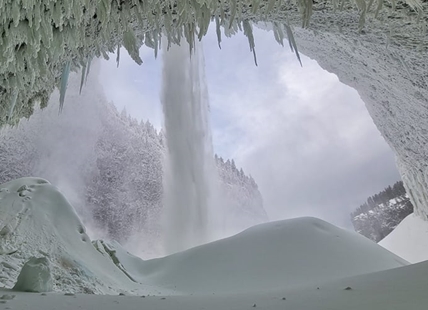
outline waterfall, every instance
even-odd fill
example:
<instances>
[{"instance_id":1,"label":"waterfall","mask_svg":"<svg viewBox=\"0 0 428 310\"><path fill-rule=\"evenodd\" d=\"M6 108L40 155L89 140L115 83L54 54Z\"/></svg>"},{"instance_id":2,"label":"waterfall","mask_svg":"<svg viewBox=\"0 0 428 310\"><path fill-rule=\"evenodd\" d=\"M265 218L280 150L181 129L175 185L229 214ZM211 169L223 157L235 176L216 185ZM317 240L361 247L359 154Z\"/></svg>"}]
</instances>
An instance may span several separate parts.
<instances>
[{"instance_id":1,"label":"waterfall","mask_svg":"<svg viewBox=\"0 0 428 310\"><path fill-rule=\"evenodd\" d=\"M206 242L210 239L208 216L214 187L214 165L211 136L208 121L208 94L205 82L203 51L201 42L196 44L194 51L190 54L188 45L183 42L181 46L173 45L163 52L163 70L162 101L167 152L165 160L164 179L164 242L166 254L177 252Z\"/></svg>"}]
</instances>

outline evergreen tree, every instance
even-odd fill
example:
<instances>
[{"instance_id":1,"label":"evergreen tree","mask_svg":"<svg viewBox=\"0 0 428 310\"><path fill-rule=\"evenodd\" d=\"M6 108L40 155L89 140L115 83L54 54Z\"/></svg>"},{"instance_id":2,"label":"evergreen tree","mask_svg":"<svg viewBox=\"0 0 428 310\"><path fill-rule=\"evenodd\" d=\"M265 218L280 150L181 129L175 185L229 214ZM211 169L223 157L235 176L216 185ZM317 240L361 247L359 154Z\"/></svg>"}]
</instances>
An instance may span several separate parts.
<instances>
[{"instance_id":1,"label":"evergreen tree","mask_svg":"<svg viewBox=\"0 0 428 310\"><path fill-rule=\"evenodd\" d=\"M351 219L355 230L370 239L377 242L384 238L407 216L413 212L413 207L405 191L402 180L391 186L386 187L383 191L368 198L366 202L359 206L355 211L351 213Z\"/></svg>"}]
</instances>

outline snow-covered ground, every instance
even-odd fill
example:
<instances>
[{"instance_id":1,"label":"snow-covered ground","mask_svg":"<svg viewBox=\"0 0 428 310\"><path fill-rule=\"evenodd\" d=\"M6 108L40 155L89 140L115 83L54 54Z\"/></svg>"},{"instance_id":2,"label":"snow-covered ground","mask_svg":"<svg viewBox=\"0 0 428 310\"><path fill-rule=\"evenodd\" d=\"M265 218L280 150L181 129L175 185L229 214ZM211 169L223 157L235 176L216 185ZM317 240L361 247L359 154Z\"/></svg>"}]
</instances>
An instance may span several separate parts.
<instances>
[{"instance_id":1,"label":"snow-covered ground","mask_svg":"<svg viewBox=\"0 0 428 310\"><path fill-rule=\"evenodd\" d=\"M410 214L386 237L378 243L390 251L412 263L416 263L428 260L428 222L413 214Z\"/></svg>"},{"instance_id":2,"label":"snow-covered ground","mask_svg":"<svg viewBox=\"0 0 428 310\"><path fill-rule=\"evenodd\" d=\"M402 292L402 282L411 281L402 275L413 272L405 261L356 233L345 231L318 219L304 218L269 223L255 226L235 236L204 245L163 258L145 261L129 254L116 243L111 244L101 241L91 243L80 220L64 196L52 185L43 179L33 178L23 178L0 185L0 259L0 281L4 289L0 293L0 309L76 309L80 307L86 309L141 309L144 305L149 309L247 309L254 306L264 309L301 309L343 309L343 305L351 305L348 309L371 309L367 305L382 303L382 307L395 301L397 305L414 302ZM30 259L33 272L21 272L20 278L29 280L44 290L49 290L51 284L55 293L32 294L7 290L14 287L22 267ZM426 268L415 273L421 278L412 279L412 284L405 292L426 298L417 284L422 281L428 282ZM396 291L387 300L386 295L390 290ZM112 295L108 296L92 296L91 293ZM38 277L38 266L44 270ZM119 292L133 297L119 296Z\"/></svg>"},{"instance_id":3,"label":"snow-covered ground","mask_svg":"<svg viewBox=\"0 0 428 310\"><path fill-rule=\"evenodd\" d=\"M99 309L106 310L121 309L134 310L147 309L168 310L172 309L189 310L203 309L207 310L232 309L236 310L247 309L328 310L401 310L405 309L418 310L426 310L428 302L428 296L425 291L428 286L428 262L417 264L371 274L351 277L319 285L311 284L301 288L288 290L280 289L254 293L232 294L214 294L174 296L135 296L108 296L86 295L64 296L64 294L49 293L46 295L0 291L0 295L17 295L11 300L4 300L5 304L0 303L0 309L18 309L22 310L37 309L51 310L62 309L66 310L83 309Z\"/></svg>"}]
</instances>

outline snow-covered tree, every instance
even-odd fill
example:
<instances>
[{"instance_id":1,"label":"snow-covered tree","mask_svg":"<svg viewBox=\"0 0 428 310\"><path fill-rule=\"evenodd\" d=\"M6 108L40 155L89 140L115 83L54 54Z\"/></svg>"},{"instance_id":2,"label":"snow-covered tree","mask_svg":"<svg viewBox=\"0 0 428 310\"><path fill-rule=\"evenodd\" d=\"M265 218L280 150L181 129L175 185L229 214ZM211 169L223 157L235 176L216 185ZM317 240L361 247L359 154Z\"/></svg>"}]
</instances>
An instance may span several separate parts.
<instances>
[{"instance_id":1,"label":"snow-covered tree","mask_svg":"<svg viewBox=\"0 0 428 310\"><path fill-rule=\"evenodd\" d=\"M355 230L359 233L376 242L378 242L384 238L407 216L413 212L413 206L403 186L403 182L399 181L392 186L389 186L379 193L368 198L366 203L363 204L351 214L351 220Z\"/></svg>"},{"instance_id":2,"label":"snow-covered tree","mask_svg":"<svg viewBox=\"0 0 428 310\"><path fill-rule=\"evenodd\" d=\"M77 210L90 230L99 231L111 238L124 243L132 235L150 236L151 239L158 238L161 231L161 217L163 205L163 160L165 155L164 136L161 130L159 133L149 121L139 123L123 110L120 114L112 103L107 102L102 90L96 79L89 78L87 88L82 89L82 95L78 95L80 81L72 74L69 84L70 98L79 102L65 106L62 113L58 115L58 93L52 97L53 102L43 110L37 109L28 120L24 119L15 127L2 129L0 136L0 183L24 176L35 176L47 178L62 191ZM234 161L225 163L221 157L216 162L220 178L220 196L228 198L221 201L225 206L223 218L228 220L229 225L241 229L267 220L262 201L261 195L256 186L244 173L233 167Z\"/></svg>"}]
</instances>

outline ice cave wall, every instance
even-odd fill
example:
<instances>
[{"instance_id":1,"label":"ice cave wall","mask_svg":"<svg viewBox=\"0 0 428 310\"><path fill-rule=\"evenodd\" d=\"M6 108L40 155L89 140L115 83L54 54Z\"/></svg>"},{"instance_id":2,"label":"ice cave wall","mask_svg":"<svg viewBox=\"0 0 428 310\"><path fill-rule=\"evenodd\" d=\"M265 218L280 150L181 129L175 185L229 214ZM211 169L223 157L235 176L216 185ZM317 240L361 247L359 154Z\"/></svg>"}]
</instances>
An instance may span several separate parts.
<instances>
[{"instance_id":1,"label":"ice cave wall","mask_svg":"<svg viewBox=\"0 0 428 310\"><path fill-rule=\"evenodd\" d=\"M356 89L363 100L375 124L396 155L397 165L407 190L415 207L415 213L428 221L428 65L427 58L428 38L425 32L426 20L422 20L418 23L412 22L402 6L398 12L390 13L385 21L367 17L365 29L359 34L356 18L349 14L331 14L316 11L311 20L311 27L307 29L295 29L295 35L301 52L317 61L325 69L337 75L342 82Z\"/></svg>"},{"instance_id":2,"label":"ice cave wall","mask_svg":"<svg viewBox=\"0 0 428 310\"><path fill-rule=\"evenodd\" d=\"M236 0L209 1L135 0L126 1L98 0L15 1L0 0L0 126L32 114L32 104L37 100L45 103L54 87L65 85L68 65L73 70L82 70L82 81L89 69L91 58L101 56L108 58L107 52L116 50L123 45L137 63L142 63L137 52L142 43L157 50L161 33L167 35L172 43L185 39L192 42L195 29L202 39L212 18L219 34L223 31L228 37L241 29L248 38L251 49L254 45L250 22L274 22L274 35L278 42L286 35L293 42L289 26L295 26L293 32L301 52L317 60L323 68L338 75L342 82L356 89L364 101L370 114L381 133L397 155L397 163L417 214L428 220L428 146L428 103L427 22L428 2L413 0L398 3L379 0L332 1Z\"/></svg>"}]
</instances>

